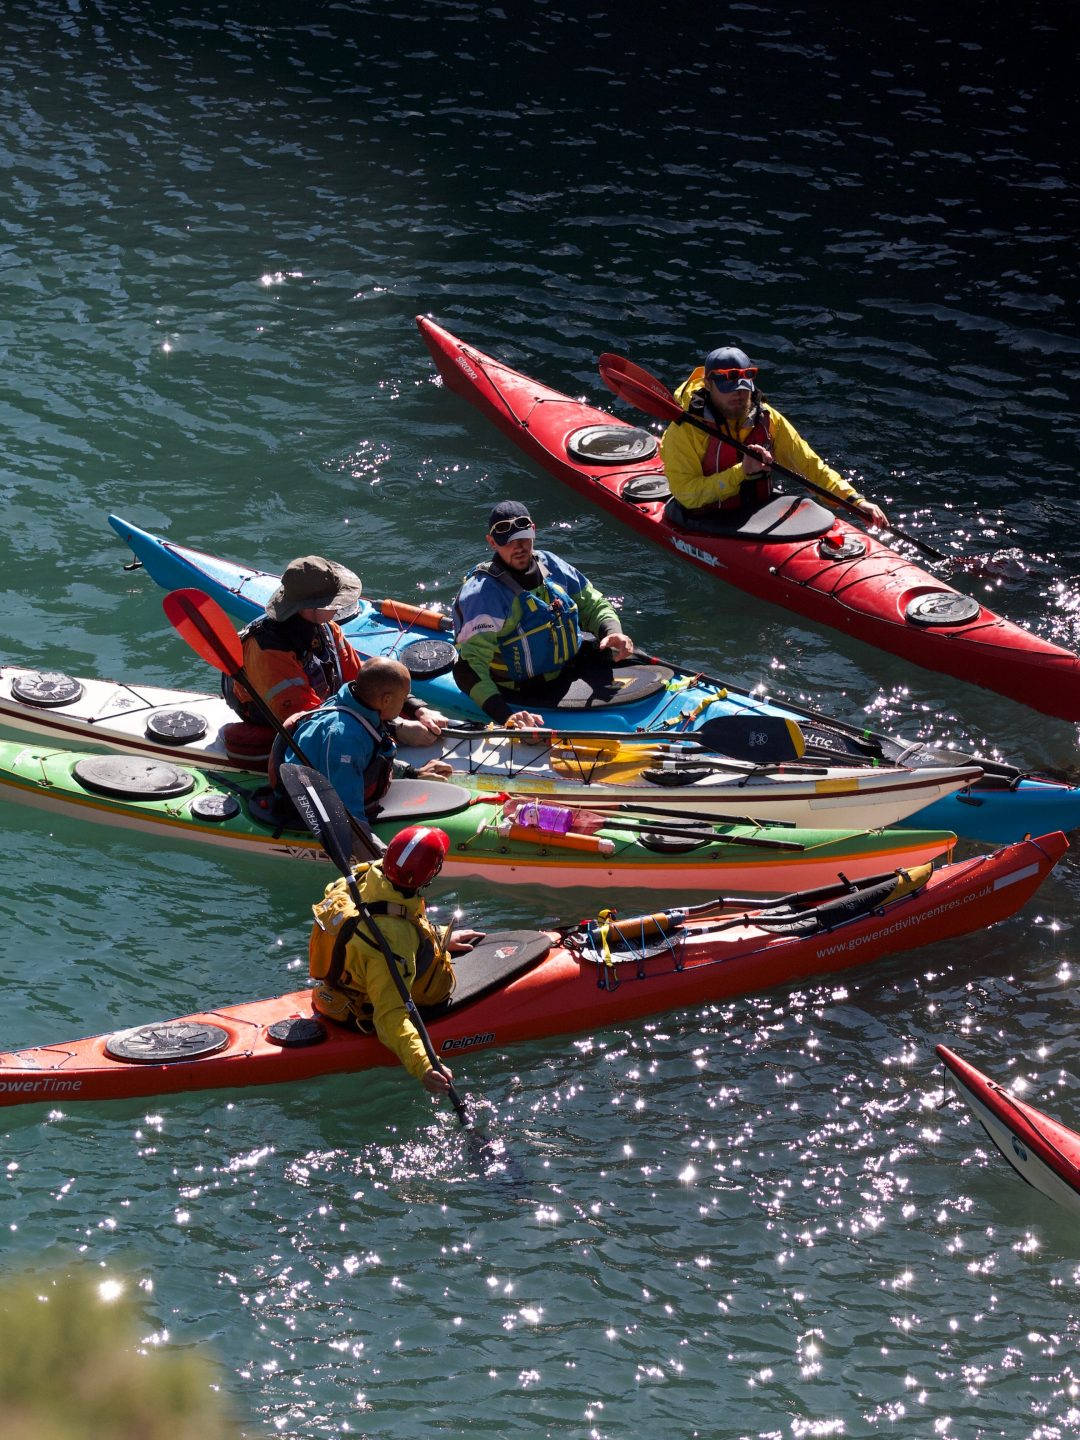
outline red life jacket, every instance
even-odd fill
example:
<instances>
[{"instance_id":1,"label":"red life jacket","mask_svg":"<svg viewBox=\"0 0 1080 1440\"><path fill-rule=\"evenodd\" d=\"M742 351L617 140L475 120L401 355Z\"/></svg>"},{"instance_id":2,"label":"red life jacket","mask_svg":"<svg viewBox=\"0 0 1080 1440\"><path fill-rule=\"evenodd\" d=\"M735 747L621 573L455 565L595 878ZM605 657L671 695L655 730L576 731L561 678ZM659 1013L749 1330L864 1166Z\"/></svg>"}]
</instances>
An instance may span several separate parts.
<instances>
[{"instance_id":1,"label":"red life jacket","mask_svg":"<svg viewBox=\"0 0 1080 1440\"><path fill-rule=\"evenodd\" d=\"M297 616L283 622L274 621L264 615L251 622L239 632L242 643L250 636L264 650L285 652L293 656L315 694L324 699L338 690L345 678L333 630L329 624L314 624ZM265 727L265 720L260 709L244 694L238 693L233 677L223 674L221 684L222 695L231 708L247 723Z\"/></svg>"},{"instance_id":2,"label":"red life jacket","mask_svg":"<svg viewBox=\"0 0 1080 1440\"><path fill-rule=\"evenodd\" d=\"M703 509L738 510L752 511L767 503L773 493L771 473L762 470L744 480L735 494ZM728 439L718 436L709 438L702 460L702 472L706 477L731 469L742 457ZM759 402L755 402L753 426L743 445L760 445L771 451L771 439L769 418ZM695 393L690 406L691 413L704 413L706 406L706 392L702 390ZM709 418L716 420L710 411Z\"/></svg>"}]
</instances>

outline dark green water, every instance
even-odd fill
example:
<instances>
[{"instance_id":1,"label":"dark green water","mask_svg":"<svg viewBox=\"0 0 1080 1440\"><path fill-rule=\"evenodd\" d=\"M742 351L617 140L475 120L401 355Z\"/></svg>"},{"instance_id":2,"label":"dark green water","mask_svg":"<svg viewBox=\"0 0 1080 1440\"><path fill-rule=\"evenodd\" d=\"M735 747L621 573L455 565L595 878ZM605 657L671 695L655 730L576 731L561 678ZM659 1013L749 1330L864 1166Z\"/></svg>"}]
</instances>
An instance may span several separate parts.
<instances>
[{"instance_id":1,"label":"dark green water","mask_svg":"<svg viewBox=\"0 0 1080 1440\"><path fill-rule=\"evenodd\" d=\"M649 649L931 737L949 730L1027 764L1076 764L1076 729L869 650L709 584L529 470L435 378L412 323L418 311L557 387L603 400L594 357L615 349L677 382L711 345L735 338L763 364L765 388L820 450L932 543L1011 553L1002 575L969 577L1007 614L1074 648L1080 640L1074 459L1079 423L1072 39L1061 7L978 14L748 4L684 14L551 5L359 4L292 9L46 0L3 7L0 67L0 354L4 358L0 650L10 662L194 687L211 681L164 623L157 594L103 524L110 509L196 546L273 567L315 549L361 569L368 593L449 598L479 549L486 509L507 492L527 499L549 539L621 602L628 630ZM1048 1437L1076 1429L1077 1253L1075 1226L1024 1189L952 1109L939 1114L932 1044L948 1039L997 1076L1029 1075L1037 1104L1080 1123L1073 988L1080 881L1068 857L1023 917L990 932L817 985L573 1040L467 1057L457 1071L524 1172L510 1191L478 1181L448 1119L394 1072L249 1094L5 1115L0 1129L5 1259L19 1265L86 1260L146 1291L147 1335L211 1342L250 1435L834 1436ZM4 805L4 1049L84 1034L289 988L303 977L313 875L166 849ZM443 898L490 922L530 923L551 916L551 897L488 896L476 887Z\"/></svg>"}]
</instances>

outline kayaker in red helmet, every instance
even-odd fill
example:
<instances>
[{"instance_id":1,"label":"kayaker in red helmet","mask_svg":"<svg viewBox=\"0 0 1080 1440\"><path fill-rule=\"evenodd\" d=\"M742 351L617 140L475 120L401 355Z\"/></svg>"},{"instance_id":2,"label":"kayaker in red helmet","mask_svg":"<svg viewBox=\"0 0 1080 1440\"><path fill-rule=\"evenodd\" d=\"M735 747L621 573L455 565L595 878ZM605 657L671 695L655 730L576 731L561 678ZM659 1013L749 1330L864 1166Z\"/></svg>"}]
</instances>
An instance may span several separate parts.
<instances>
[{"instance_id":1,"label":"kayaker in red helmet","mask_svg":"<svg viewBox=\"0 0 1080 1440\"><path fill-rule=\"evenodd\" d=\"M684 523L687 529L711 532L731 529L771 498L771 461L801 474L825 490L854 502L868 523L886 529L888 519L880 507L861 496L849 482L825 464L780 412L766 403L756 385L757 368L743 350L733 345L712 349L704 363L677 390L674 396L689 414L716 424L723 433L747 446L751 453L743 455L726 442L689 425L672 422L660 439L664 469L675 505L668 509L674 524Z\"/></svg>"},{"instance_id":2,"label":"kayaker in red helmet","mask_svg":"<svg viewBox=\"0 0 1080 1440\"><path fill-rule=\"evenodd\" d=\"M362 590L360 578L344 566L314 554L291 560L260 617L241 630L244 669L279 720L316 707L359 674L361 662L336 620L354 612ZM428 745L441 734L447 719L407 695L396 735L403 744ZM265 724L245 688L226 675L221 684L226 701L245 722L262 730Z\"/></svg>"},{"instance_id":3,"label":"kayaker in red helmet","mask_svg":"<svg viewBox=\"0 0 1080 1440\"><path fill-rule=\"evenodd\" d=\"M388 968L387 956L369 927L376 924L415 1003L422 1008L439 1007L451 996L456 980L451 956L470 950L482 934L462 929L449 943L428 920L422 890L439 874L450 840L442 829L415 825L396 834L380 861L356 866L354 872L362 900L371 920L359 913L344 877L327 886L322 900L313 907L315 919L309 942L309 972L315 983L312 994L313 1009L336 1022L375 1034L432 1095L446 1093L453 1073L434 1070Z\"/></svg>"},{"instance_id":4,"label":"kayaker in red helmet","mask_svg":"<svg viewBox=\"0 0 1080 1440\"><path fill-rule=\"evenodd\" d=\"M493 556L469 573L454 603L453 615L459 658L453 672L456 683L494 722L511 728L540 726L544 720L528 704L557 705L560 687L600 652L606 661L625 660L633 650L633 641L624 633L614 608L581 572L549 551L535 550L536 527L524 503L504 499L490 511L486 539ZM582 629L595 634L598 643L583 646Z\"/></svg>"}]
</instances>

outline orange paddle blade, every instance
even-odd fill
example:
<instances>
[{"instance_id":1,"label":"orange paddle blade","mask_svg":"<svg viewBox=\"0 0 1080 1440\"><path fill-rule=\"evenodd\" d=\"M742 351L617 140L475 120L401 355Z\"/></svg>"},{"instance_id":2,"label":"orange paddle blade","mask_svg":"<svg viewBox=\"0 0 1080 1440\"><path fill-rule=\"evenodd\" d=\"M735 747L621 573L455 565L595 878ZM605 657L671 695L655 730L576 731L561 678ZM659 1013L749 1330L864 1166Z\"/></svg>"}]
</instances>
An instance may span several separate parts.
<instances>
[{"instance_id":1,"label":"orange paddle blade","mask_svg":"<svg viewBox=\"0 0 1080 1440\"><path fill-rule=\"evenodd\" d=\"M203 592L193 587L171 591L163 600L163 608L169 621L194 651L215 668L230 676L235 676L244 668L242 643L231 621L219 604Z\"/></svg>"}]
</instances>

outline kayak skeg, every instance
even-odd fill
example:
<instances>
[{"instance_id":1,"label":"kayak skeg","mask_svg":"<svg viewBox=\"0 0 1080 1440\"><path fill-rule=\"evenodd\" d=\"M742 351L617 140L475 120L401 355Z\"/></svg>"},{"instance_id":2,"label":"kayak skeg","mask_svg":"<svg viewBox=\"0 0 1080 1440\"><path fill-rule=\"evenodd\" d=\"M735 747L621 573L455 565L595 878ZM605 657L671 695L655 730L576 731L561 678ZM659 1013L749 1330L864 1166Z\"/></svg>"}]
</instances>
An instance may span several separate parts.
<instances>
[{"instance_id":1,"label":"kayak skeg","mask_svg":"<svg viewBox=\"0 0 1080 1440\"><path fill-rule=\"evenodd\" d=\"M568 732L537 744L528 733L459 727L434 745L402 748L399 756L418 768L430 759L442 759L452 767L451 780L478 791L510 791L542 796L545 802L609 806L630 800L643 808L679 808L706 816L730 811L814 827L879 828L897 824L932 801L978 782L983 771L973 766L935 764L919 767L793 761L772 764L729 758L716 752L650 735L608 741ZM229 732L240 727L223 698L0 666L0 725L82 748L89 744L128 753L225 769L266 770L265 749L261 762L233 751Z\"/></svg>"},{"instance_id":2,"label":"kayak skeg","mask_svg":"<svg viewBox=\"0 0 1080 1440\"><path fill-rule=\"evenodd\" d=\"M1017 1173L1036 1190L1062 1206L1074 1216L1080 1217L1080 1134L1013 1096L1003 1087L944 1045L937 1045L936 1053L949 1071L957 1092L997 1148Z\"/></svg>"},{"instance_id":3,"label":"kayak skeg","mask_svg":"<svg viewBox=\"0 0 1080 1440\"><path fill-rule=\"evenodd\" d=\"M435 823L451 837L441 879L565 888L665 888L708 891L731 885L752 894L772 894L834 882L840 872L854 879L891 867L918 864L952 851L956 838L948 831L803 829L754 819L683 817L681 810L607 814L580 807L542 807L521 796L483 796L444 781L395 780L381 803L373 832L385 842L406 824ZM266 808L267 785L259 776L209 771L138 756L101 755L0 741L0 796L48 811L176 841L285 859L326 860L317 840Z\"/></svg>"},{"instance_id":4,"label":"kayak skeg","mask_svg":"<svg viewBox=\"0 0 1080 1440\"><path fill-rule=\"evenodd\" d=\"M661 691L630 705L607 704L595 709L542 710L547 726L582 733L651 730L674 738L700 728L712 719L732 715L767 715L796 720L807 742L806 758L841 764L845 757L874 765L976 765L984 771L981 781L908 817L910 821L948 829L986 844L1010 843L1027 835L1080 827L1080 787L1025 772L1013 765L877 733L810 709L753 695L717 678L700 675L663 660L659 667L670 674ZM195 587L210 595L242 624L256 617L279 582L279 576L203 553L159 537L112 514L108 521L155 581L166 590ZM415 670L419 664L412 646L432 637L432 630L402 620L388 621L379 606L392 605L397 615L409 611L402 602L361 602L356 616L343 625L349 639L361 654L390 654ZM435 676L413 673L412 691L432 707L474 723L487 724L487 717L459 690L448 672ZM28 711L15 705L0 685L0 723L22 731ZM438 638L438 645L451 645L449 633ZM70 731L65 738L81 743Z\"/></svg>"},{"instance_id":5,"label":"kayak skeg","mask_svg":"<svg viewBox=\"0 0 1080 1440\"><path fill-rule=\"evenodd\" d=\"M737 900L639 917L584 922L567 930L488 935L486 944L455 960L459 985L448 1007L425 1017L435 1050L452 1063L464 1053L632 1022L673 1008L708 1004L853 968L891 954L977 930L1011 916L1031 897L1068 845L1055 833L907 879L894 873L868 880L862 890L836 884L823 893L795 894L762 909ZM359 1034L313 1013L310 989L266 1000L204 1010L178 1020L146 1024L96 1037L0 1054L0 1105L67 1104L296 1081L397 1063L376 1036Z\"/></svg>"},{"instance_id":6,"label":"kayak skeg","mask_svg":"<svg viewBox=\"0 0 1080 1440\"><path fill-rule=\"evenodd\" d=\"M919 665L986 688L1066 721L1080 721L1080 657L1001 617L808 498L785 496L772 501L731 534L701 534L673 525L666 503L670 498L655 435L550 388L470 346L424 316L415 321L446 386L473 405L540 467L648 538L735 587Z\"/></svg>"}]
</instances>

